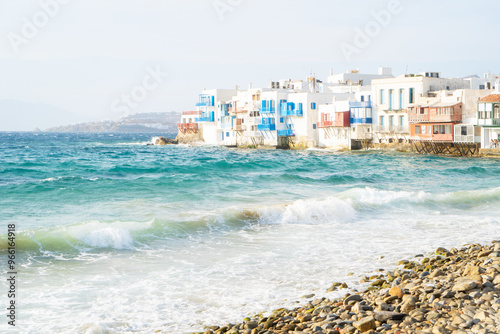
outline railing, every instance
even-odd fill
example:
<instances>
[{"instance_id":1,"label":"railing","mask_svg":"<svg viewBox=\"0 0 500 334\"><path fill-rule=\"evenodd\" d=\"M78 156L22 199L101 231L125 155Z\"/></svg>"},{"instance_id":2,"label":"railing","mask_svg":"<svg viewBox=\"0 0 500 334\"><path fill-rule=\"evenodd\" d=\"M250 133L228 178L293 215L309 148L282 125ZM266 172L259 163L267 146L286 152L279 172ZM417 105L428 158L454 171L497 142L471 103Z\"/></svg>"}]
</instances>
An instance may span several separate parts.
<instances>
[{"instance_id":1,"label":"railing","mask_svg":"<svg viewBox=\"0 0 500 334\"><path fill-rule=\"evenodd\" d=\"M231 129L233 125L231 121L225 122L226 121L221 121L219 124L219 128L222 129Z\"/></svg>"},{"instance_id":2,"label":"railing","mask_svg":"<svg viewBox=\"0 0 500 334\"><path fill-rule=\"evenodd\" d=\"M233 130L235 131L239 131L243 130L243 128L242 124L234 124L233 126Z\"/></svg>"},{"instance_id":3,"label":"railing","mask_svg":"<svg viewBox=\"0 0 500 334\"><path fill-rule=\"evenodd\" d=\"M387 132L404 133L409 133L409 130L407 126L389 126L379 125L375 127L375 131L381 133Z\"/></svg>"},{"instance_id":4,"label":"railing","mask_svg":"<svg viewBox=\"0 0 500 334\"><path fill-rule=\"evenodd\" d=\"M259 112L262 114L266 114L275 113L276 108L274 106L272 107L259 108Z\"/></svg>"},{"instance_id":5,"label":"railing","mask_svg":"<svg viewBox=\"0 0 500 334\"><path fill-rule=\"evenodd\" d=\"M184 111L183 110L182 115L189 116L196 115L200 115L200 112L198 111Z\"/></svg>"},{"instance_id":6,"label":"railing","mask_svg":"<svg viewBox=\"0 0 500 334\"><path fill-rule=\"evenodd\" d=\"M371 117L369 118L350 118L350 123L353 124L372 124L372 119Z\"/></svg>"},{"instance_id":7,"label":"railing","mask_svg":"<svg viewBox=\"0 0 500 334\"><path fill-rule=\"evenodd\" d=\"M475 141L475 136L473 135L457 135L456 134L454 142L470 143L474 143Z\"/></svg>"},{"instance_id":8,"label":"railing","mask_svg":"<svg viewBox=\"0 0 500 334\"><path fill-rule=\"evenodd\" d=\"M478 125L482 125L491 126L493 125L496 126L500 125L500 119L478 119Z\"/></svg>"},{"instance_id":9,"label":"railing","mask_svg":"<svg viewBox=\"0 0 500 334\"><path fill-rule=\"evenodd\" d=\"M293 109L295 110L282 110L281 115L282 116L295 116L302 117L303 115L303 110L297 109Z\"/></svg>"},{"instance_id":10,"label":"railing","mask_svg":"<svg viewBox=\"0 0 500 334\"><path fill-rule=\"evenodd\" d=\"M323 122L318 122L317 124L317 128L324 128L334 126L334 121L321 121Z\"/></svg>"},{"instance_id":11,"label":"railing","mask_svg":"<svg viewBox=\"0 0 500 334\"><path fill-rule=\"evenodd\" d=\"M195 131L198 130L198 124L196 123L178 123L177 125L179 130L184 131L191 130Z\"/></svg>"},{"instance_id":12,"label":"railing","mask_svg":"<svg viewBox=\"0 0 500 334\"><path fill-rule=\"evenodd\" d=\"M204 116L206 117L200 117L195 120L198 122L214 122L214 118L212 117L208 117Z\"/></svg>"},{"instance_id":13,"label":"railing","mask_svg":"<svg viewBox=\"0 0 500 334\"><path fill-rule=\"evenodd\" d=\"M261 108L259 107L260 103L256 101L251 101L253 102L249 102L245 103L244 108L245 109L249 111L257 111Z\"/></svg>"},{"instance_id":14,"label":"railing","mask_svg":"<svg viewBox=\"0 0 500 334\"><path fill-rule=\"evenodd\" d=\"M430 120L430 115L428 114L421 114L408 112L408 118L409 122L429 122Z\"/></svg>"},{"instance_id":15,"label":"railing","mask_svg":"<svg viewBox=\"0 0 500 334\"><path fill-rule=\"evenodd\" d=\"M276 130L276 124L259 124L258 126L258 130L268 131L272 131Z\"/></svg>"},{"instance_id":16,"label":"railing","mask_svg":"<svg viewBox=\"0 0 500 334\"><path fill-rule=\"evenodd\" d=\"M261 124L261 118L259 117L245 117L244 119L244 123L247 125L256 125Z\"/></svg>"},{"instance_id":17,"label":"railing","mask_svg":"<svg viewBox=\"0 0 500 334\"><path fill-rule=\"evenodd\" d=\"M408 133L410 132L408 126L394 126L390 128L393 128L392 132L393 131L397 133Z\"/></svg>"},{"instance_id":18,"label":"railing","mask_svg":"<svg viewBox=\"0 0 500 334\"><path fill-rule=\"evenodd\" d=\"M202 101L204 102L200 102L196 103L196 106L199 107L206 106L210 106L210 101Z\"/></svg>"},{"instance_id":19,"label":"railing","mask_svg":"<svg viewBox=\"0 0 500 334\"><path fill-rule=\"evenodd\" d=\"M370 101L364 101L362 102L349 102L349 106L352 108L372 108L372 102Z\"/></svg>"},{"instance_id":20,"label":"railing","mask_svg":"<svg viewBox=\"0 0 500 334\"><path fill-rule=\"evenodd\" d=\"M232 113L247 112L249 111L242 107L238 107L236 108L233 107L229 109L229 112Z\"/></svg>"},{"instance_id":21,"label":"railing","mask_svg":"<svg viewBox=\"0 0 500 334\"><path fill-rule=\"evenodd\" d=\"M435 141L453 141L453 134L433 134L432 136L432 140Z\"/></svg>"},{"instance_id":22,"label":"railing","mask_svg":"<svg viewBox=\"0 0 500 334\"><path fill-rule=\"evenodd\" d=\"M261 132L257 131L245 131L244 134L245 137L260 137L262 136Z\"/></svg>"},{"instance_id":23,"label":"railing","mask_svg":"<svg viewBox=\"0 0 500 334\"><path fill-rule=\"evenodd\" d=\"M292 136L294 136L293 130L289 129L285 130L278 130L277 132L277 136L287 137Z\"/></svg>"}]
</instances>

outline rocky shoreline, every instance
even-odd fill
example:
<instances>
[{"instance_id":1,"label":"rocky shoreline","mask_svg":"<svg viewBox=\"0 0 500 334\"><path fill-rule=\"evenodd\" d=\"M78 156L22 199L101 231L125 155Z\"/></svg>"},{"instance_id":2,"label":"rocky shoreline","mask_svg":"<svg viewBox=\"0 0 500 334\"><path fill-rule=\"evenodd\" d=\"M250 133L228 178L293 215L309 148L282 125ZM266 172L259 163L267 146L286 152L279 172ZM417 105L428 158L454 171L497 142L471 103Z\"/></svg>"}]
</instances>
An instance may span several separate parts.
<instances>
[{"instance_id":1,"label":"rocky shoreline","mask_svg":"<svg viewBox=\"0 0 500 334\"><path fill-rule=\"evenodd\" d=\"M480 334L500 333L500 241L495 241L490 245L473 244L451 249L438 248L435 253L428 256L418 255L411 261L405 260L399 262L397 269L390 271L382 270L380 274L369 277L363 277L361 281L370 285L362 294L352 290L342 298L332 300L324 298L313 299L303 306L292 309L277 309L267 316L262 315L251 318L245 318L242 323L207 327L204 334L214 334L225 333L229 334L308 333L320 334L359 333L380 333L395 334L410 333L455 334L476 333ZM328 290L348 289L347 284L338 282L332 285Z\"/></svg>"}]
</instances>

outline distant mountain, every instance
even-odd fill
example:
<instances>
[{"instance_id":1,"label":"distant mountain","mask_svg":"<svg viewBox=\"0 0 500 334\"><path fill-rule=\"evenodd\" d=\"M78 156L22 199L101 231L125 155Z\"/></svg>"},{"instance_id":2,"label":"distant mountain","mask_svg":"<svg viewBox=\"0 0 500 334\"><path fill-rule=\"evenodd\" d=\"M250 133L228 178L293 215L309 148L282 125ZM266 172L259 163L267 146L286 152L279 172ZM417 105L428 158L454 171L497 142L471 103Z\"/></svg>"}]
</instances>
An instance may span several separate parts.
<instances>
[{"instance_id":1,"label":"distant mountain","mask_svg":"<svg viewBox=\"0 0 500 334\"><path fill-rule=\"evenodd\" d=\"M52 105L30 103L14 100L5 99L0 101L0 131L31 131L37 128L44 128L73 123L90 121L91 119L71 112Z\"/></svg>"},{"instance_id":2,"label":"distant mountain","mask_svg":"<svg viewBox=\"0 0 500 334\"><path fill-rule=\"evenodd\" d=\"M177 133L177 123L180 121L181 113L172 111L173 112L148 113L136 114L124 117L116 121L106 121L92 122L53 127L44 131L53 132L126 132L155 133L163 132L173 134Z\"/></svg>"}]
</instances>

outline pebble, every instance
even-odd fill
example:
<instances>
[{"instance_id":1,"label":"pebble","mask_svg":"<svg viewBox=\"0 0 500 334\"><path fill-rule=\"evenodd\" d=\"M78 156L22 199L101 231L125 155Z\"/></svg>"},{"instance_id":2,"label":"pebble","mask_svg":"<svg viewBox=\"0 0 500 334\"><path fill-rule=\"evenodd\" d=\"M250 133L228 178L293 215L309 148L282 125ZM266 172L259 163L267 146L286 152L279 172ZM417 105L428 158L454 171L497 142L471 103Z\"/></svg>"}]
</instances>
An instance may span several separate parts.
<instances>
[{"instance_id":1,"label":"pebble","mask_svg":"<svg viewBox=\"0 0 500 334\"><path fill-rule=\"evenodd\" d=\"M500 241L492 244L483 246L475 244L449 250L439 247L434 254L423 255L419 254L414 259L398 261L396 270L377 270L381 274L361 279L369 285L366 291L347 294L344 298L332 299L320 298L306 303L306 305L289 310L285 309L277 309L266 317L262 315L246 319L241 324L206 327L205 334L261 334L284 333L307 334L353 334L357 333L378 334L405 334L422 333L433 334L500 333ZM335 282L329 290L335 291L345 284ZM302 298L313 298L313 293Z\"/></svg>"}]
</instances>

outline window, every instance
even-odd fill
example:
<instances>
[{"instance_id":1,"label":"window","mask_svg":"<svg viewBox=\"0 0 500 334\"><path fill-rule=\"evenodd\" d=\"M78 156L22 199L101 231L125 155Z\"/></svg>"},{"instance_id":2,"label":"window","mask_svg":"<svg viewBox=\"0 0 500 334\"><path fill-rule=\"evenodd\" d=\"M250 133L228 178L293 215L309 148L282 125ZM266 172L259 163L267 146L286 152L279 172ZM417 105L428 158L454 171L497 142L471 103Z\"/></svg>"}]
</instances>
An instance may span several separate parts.
<instances>
[{"instance_id":1,"label":"window","mask_svg":"<svg viewBox=\"0 0 500 334\"><path fill-rule=\"evenodd\" d=\"M394 126L394 116L391 115L389 118L390 122L390 125L391 127Z\"/></svg>"},{"instance_id":2,"label":"window","mask_svg":"<svg viewBox=\"0 0 500 334\"><path fill-rule=\"evenodd\" d=\"M384 116L380 116L380 125L383 126L384 126Z\"/></svg>"},{"instance_id":3,"label":"window","mask_svg":"<svg viewBox=\"0 0 500 334\"><path fill-rule=\"evenodd\" d=\"M466 126L462 126L461 129L461 135L463 136L467 136L467 128Z\"/></svg>"},{"instance_id":4,"label":"window","mask_svg":"<svg viewBox=\"0 0 500 334\"><path fill-rule=\"evenodd\" d=\"M296 109L298 115L296 116L301 116L303 113L303 103L298 103Z\"/></svg>"},{"instance_id":5,"label":"window","mask_svg":"<svg viewBox=\"0 0 500 334\"><path fill-rule=\"evenodd\" d=\"M311 109L315 110L316 108L316 103L312 102L314 103L311 103Z\"/></svg>"},{"instance_id":6,"label":"window","mask_svg":"<svg viewBox=\"0 0 500 334\"><path fill-rule=\"evenodd\" d=\"M451 125L433 125L433 134L451 134Z\"/></svg>"},{"instance_id":7,"label":"window","mask_svg":"<svg viewBox=\"0 0 500 334\"><path fill-rule=\"evenodd\" d=\"M392 89L390 90L389 91L389 110L393 110L394 102L394 90Z\"/></svg>"},{"instance_id":8,"label":"window","mask_svg":"<svg viewBox=\"0 0 500 334\"><path fill-rule=\"evenodd\" d=\"M410 88L409 91L409 103L411 104L415 102L415 90L414 88Z\"/></svg>"},{"instance_id":9,"label":"window","mask_svg":"<svg viewBox=\"0 0 500 334\"><path fill-rule=\"evenodd\" d=\"M280 123L284 123L284 118L282 117L280 117Z\"/></svg>"},{"instance_id":10,"label":"window","mask_svg":"<svg viewBox=\"0 0 500 334\"><path fill-rule=\"evenodd\" d=\"M404 116L399 116L400 121L399 124L402 128L404 125Z\"/></svg>"},{"instance_id":11,"label":"window","mask_svg":"<svg viewBox=\"0 0 500 334\"><path fill-rule=\"evenodd\" d=\"M405 109L406 105L405 107L404 91L404 90L405 89L401 89L399 90L400 104L400 109Z\"/></svg>"},{"instance_id":12,"label":"window","mask_svg":"<svg viewBox=\"0 0 500 334\"><path fill-rule=\"evenodd\" d=\"M492 117L497 119L500 118L500 107L499 105L495 105L494 108L494 117Z\"/></svg>"},{"instance_id":13,"label":"window","mask_svg":"<svg viewBox=\"0 0 500 334\"><path fill-rule=\"evenodd\" d=\"M313 129L316 129L317 128L317 124L313 124Z\"/></svg>"},{"instance_id":14,"label":"window","mask_svg":"<svg viewBox=\"0 0 500 334\"><path fill-rule=\"evenodd\" d=\"M421 134L421 127L420 125L416 125L415 128L415 134Z\"/></svg>"},{"instance_id":15,"label":"window","mask_svg":"<svg viewBox=\"0 0 500 334\"><path fill-rule=\"evenodd\" d=\"M364 102L364 96L361 96L360 99L361 102Z\"/></svg>"},{"instance_id":16,"label":"window","mask_svg":"<svg viewBox=\"0 0 500 334\"><path fill-rule=\"evenodd\" d=\"M384 98L384 89L381 89L380 92L380 104L384 104L385 103Z\"/></svg>"}]
</instances>

